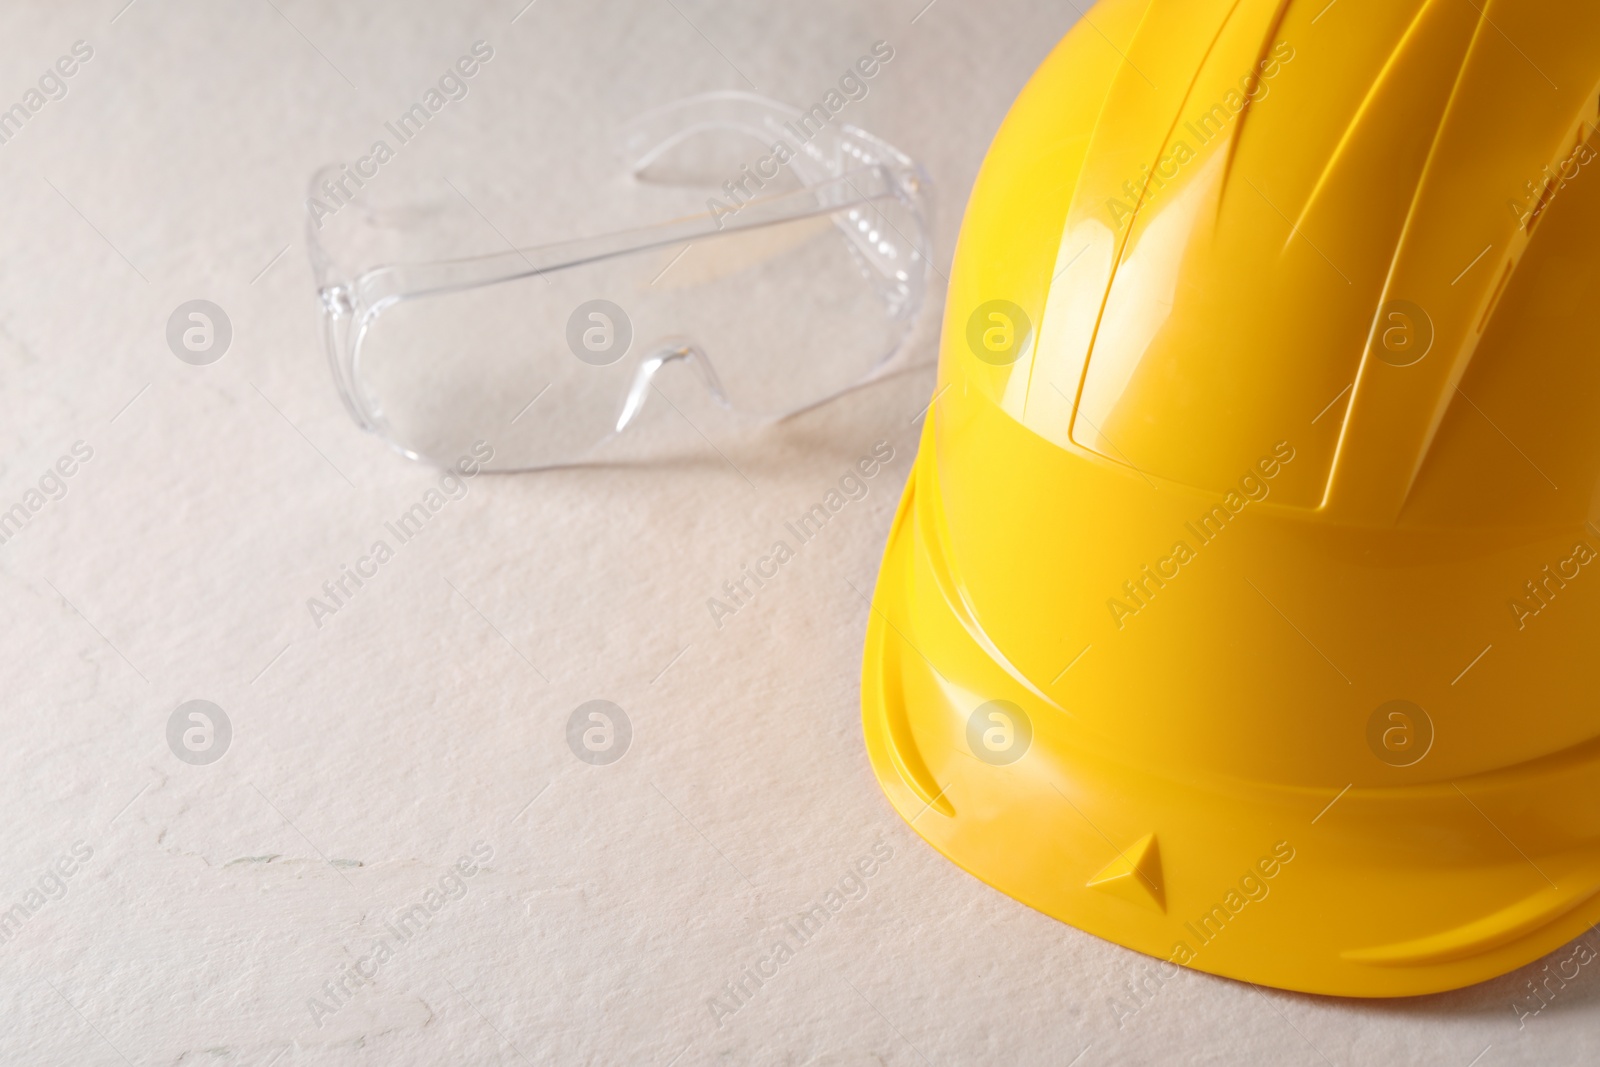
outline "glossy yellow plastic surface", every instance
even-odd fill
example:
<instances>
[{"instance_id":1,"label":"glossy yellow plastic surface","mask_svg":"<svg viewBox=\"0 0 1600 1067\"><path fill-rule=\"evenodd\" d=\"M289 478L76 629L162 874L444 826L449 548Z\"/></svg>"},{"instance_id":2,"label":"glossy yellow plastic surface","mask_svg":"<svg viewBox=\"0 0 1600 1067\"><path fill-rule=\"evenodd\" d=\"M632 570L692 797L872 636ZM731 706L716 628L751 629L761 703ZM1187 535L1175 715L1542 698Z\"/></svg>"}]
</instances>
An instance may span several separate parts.
<instances>
[{"instance_id":1,"label":"glossy yellow plastic surface","mask_svg":"<svg viewBox=\"0 0 1600 1067\"><path fill-rule=\"evenodd\" d=\"M1600 479L1600 166L1592 143L1600 98L1600 3L1404 0L1331 6L1296 0L1104 0L1066 37L1030 82L995 138L967 210L950 280L936 398L882 564L866 644L863 691L866 744L887 797L918 833L975 876L1049 915L1165 961L1287 989L1358 996L1414 995L1480 982L1552 951L1600 919L1600 530L1592 521Z\"/></svg>"}]
</instances>

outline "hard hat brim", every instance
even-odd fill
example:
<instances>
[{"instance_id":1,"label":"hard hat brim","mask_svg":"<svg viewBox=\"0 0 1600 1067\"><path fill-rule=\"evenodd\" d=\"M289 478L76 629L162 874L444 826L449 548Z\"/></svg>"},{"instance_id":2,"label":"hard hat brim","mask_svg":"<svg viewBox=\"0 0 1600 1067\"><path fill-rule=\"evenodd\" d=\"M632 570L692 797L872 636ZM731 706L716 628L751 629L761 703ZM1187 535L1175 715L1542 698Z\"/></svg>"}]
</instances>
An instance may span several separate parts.
<instances>
[{"instance_id":1,"label":"hard hat brim","mask_svg":"<svg viewBox=\"0 0 1600 1067\"><path fill-rule=\"evenodd\" d=\"M941 540L935 447L929 429L893 522L868 622L862 681L863 727L871 764L890 803L917 833L970 874L1049 916L1166 962L1236 979L1304 992L1364 997L1424 995L1469 985L1506 973L1561 946L1600 920L1600 852L1591 841L1533 860L1496 838L1469 795L1504 802L1583 806L1600 776L1600 752L1593 745L1453 783L1349 789L1341 794L1206 777L1159 775L1096 751L1063 708L999 656L964 602ZM970 723L975 710L1004 699L1027 720L1027 750L1008 763L974 753ZM1434 842L1426 851L1393 847L1398 840Z\"/></svg>"}]
</instances>

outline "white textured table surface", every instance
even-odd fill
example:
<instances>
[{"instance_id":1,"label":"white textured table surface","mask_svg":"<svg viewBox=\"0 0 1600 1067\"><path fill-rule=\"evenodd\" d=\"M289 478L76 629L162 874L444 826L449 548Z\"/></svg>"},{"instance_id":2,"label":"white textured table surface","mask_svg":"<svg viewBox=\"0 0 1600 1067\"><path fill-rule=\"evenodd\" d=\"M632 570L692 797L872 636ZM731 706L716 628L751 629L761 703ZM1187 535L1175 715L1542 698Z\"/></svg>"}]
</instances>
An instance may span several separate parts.
<instances>
[{"instance_id":1,"label":"white textured table surface","mask_svg":"<svg viewBox=\"0 0 1600 1067\"><path fill-rule=\"evenodd\" d=\"M1509 1064L1594 1062L1600 1051L1600 980L1589 966L1519 1027L1517 1006L1540 965L1456 994L1377 1004L1288 995L1188 972L1163 984L1145 959L1045 918L960 872L907 831L878 792L860 741L857 673L869 591L933 376L926 368L897 377L777 427L680 434L679 446L652 465L476 480L319 628L305 603L437 480L352 427L325 368L302 236L304 179L317 164L354 157L476 40L495 55L439 122L541 129L555 145L687 92L746 87L809 104L878 39L896 52L849 117L923 160L940 187L934 260L947 265L966 194L991 134L1029 73L1077 16L1073 4L918 0L741 4L683 0L319 4L306 0L9 1L0 12L0 107L23 101L60 56L91 50L0 150L0 507L40 505L0 549L3 770L0 774L0 1061L6 1064L1053 1063ZM895 457L750 605L715 627L705 604L881 440ZM578 704L602 697L627 709L634 736L621 762L590 767L568 750L565 723ZM228 354L208 367L180 363L165 343L168 315L191 298L217 302L234 328ZM227 754L207 766L181 763L167 745L168 716L190 699L214 701L233 725ZM551 225L517 240L562 238L564 211L604 208L603 195L552 164L542 202ZM726 993L783 938L798 946L747 1000ZM843 883L848 899L802 943L785 925Z\"/></svg>"}]
</instances>

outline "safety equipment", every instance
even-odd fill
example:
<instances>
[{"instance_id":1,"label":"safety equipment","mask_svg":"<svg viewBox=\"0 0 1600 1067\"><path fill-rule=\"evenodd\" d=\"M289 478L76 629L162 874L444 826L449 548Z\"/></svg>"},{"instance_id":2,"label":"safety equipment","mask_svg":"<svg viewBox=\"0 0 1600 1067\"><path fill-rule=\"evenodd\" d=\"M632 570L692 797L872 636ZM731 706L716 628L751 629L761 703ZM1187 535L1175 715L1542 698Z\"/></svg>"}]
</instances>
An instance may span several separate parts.
<instances>
[{"instance_id":1,"label":"safety equipment","mask_svg":"<svg viewBox=\"0 0 1600 1067\"><path fill-rule=\"evenodd\" d=\"M1424 994L1486 980L1560 947L1600 917L1600 535L1592 519L1600 476L1600 361L1593 357L1600 167L1593 164L1600 93L1600 4L1402 0L1357 8L1296 0L1105 0L1083 17L1032 78L997 134L973 189L952 267L935 397L883 560L867 632L862 694L867 748L889 801L934 847L983 880L1044 913L1167 962L1286 989L1355 996Z\"/></svg>"},{"instance_id":2,"label":"safety equipment","mask_svg":"<svg viewBox=\"0 0 1600 1067\"><path fill-rule=\"evenodd\" d=\"M468 452L492 454L487 469L528 469L626 458L614 444L638 419L672 363L691 367L716 405L765 419L805 409L891 370L917 320L926 284L924 221L930 189L923 170L897 149L818 106L807 113L746 92L716 92L669 103L628 123L621 142L634 181L602 190L605 215L679 216L621 232L528 248L512 240L537 224L552 169L567 171L563 201L577 200L570 177L584 162L538 142L517 146L500 126L451 144L451 174L376 152L351 166L323 168L312 178L307 235L334 378L353 418L407 456L448 466Z\"/></svg>"}]
</instances>

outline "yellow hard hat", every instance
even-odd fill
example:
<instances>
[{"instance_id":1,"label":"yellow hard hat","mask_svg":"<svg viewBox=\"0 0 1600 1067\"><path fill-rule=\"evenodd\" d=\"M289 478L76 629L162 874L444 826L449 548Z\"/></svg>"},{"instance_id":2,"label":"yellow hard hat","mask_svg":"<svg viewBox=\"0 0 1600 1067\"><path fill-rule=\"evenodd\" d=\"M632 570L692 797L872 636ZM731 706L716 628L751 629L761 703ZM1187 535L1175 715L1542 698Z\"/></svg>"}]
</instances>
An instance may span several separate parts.
<instances>
[{"instance_id":1,"label":"yellow hard hat","mask_svg":"<svg viewBox=\"0 0 1600 1067\"><path fill-rule=\"evenodd\" d=\"M1600 86L1600 3L1402 0L1356 7L1295 0L1102 0L1032 77L995 139L972 193L952 268L936 393L878 577L864 658L864 730L872 762L891 804L934 847L985 882L1071 925L1178 965L1288 989L1363 997L1430 993L1494 977L1563 945L1600 916L1600 531L1590 520L1600 482L1600 360L1595 353L1600 164L1592 165Z\"/></svg>"}]
</instances>

